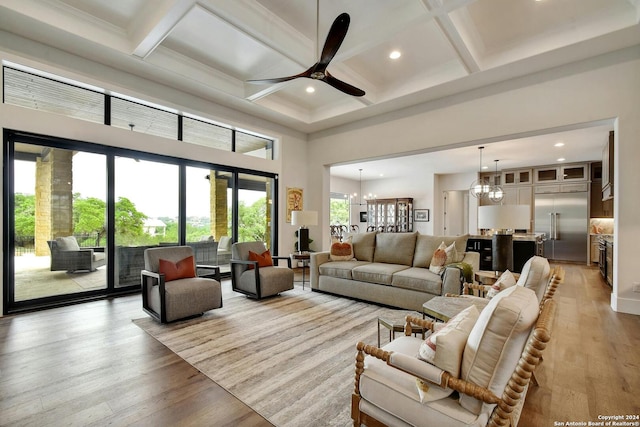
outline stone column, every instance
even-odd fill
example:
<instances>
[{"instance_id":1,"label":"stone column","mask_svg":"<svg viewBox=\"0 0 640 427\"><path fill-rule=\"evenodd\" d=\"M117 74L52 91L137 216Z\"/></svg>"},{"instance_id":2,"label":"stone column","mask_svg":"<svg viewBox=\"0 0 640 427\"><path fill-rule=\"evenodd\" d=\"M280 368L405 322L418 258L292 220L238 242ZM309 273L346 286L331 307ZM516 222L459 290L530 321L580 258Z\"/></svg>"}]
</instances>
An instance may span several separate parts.
<instances>
[{"instance_id":1,"label":"stone column","mask_svg":"<svg viewBox=\"0 0 640 427\"><path fill-rule=\"evenodd\" d=\"M227 197L228 179L225 177L216 177L216 172L212 170L210 173L210 224L211 235L219 242L221 237L229 235L228 228L228 206Z\"/></svg>"},{"instance_id":2,"label":"stone column","mask_svg":"<svg viewBox=\"0 0 640 427\"><path fill-rule=\"evenodd\" d=\"M37 159L36 168L36 216L35 237L36 255L49 255L50 251L46 241L57 237L73 235L73 191L72 162L73 152L69 150L57 149L43 149L43 156Z\"/></svg>"}]
</instances>

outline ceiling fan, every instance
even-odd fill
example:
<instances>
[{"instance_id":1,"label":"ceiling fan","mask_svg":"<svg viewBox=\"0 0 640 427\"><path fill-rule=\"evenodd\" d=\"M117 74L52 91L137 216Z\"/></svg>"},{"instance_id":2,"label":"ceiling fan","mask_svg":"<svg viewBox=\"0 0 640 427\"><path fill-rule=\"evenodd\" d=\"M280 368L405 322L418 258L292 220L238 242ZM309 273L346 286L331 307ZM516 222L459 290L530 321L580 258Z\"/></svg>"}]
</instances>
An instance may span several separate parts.
<instances>
[{"instance_id":1,"label":"ceiling fan","mask_svg":"<svg viewBox=\"0 0 640 427\"><path fill-rule=\"evenodd\" d=\"M333 87L349 95L360 97L365 95L365 91L340 80L334 77L328 72L327 67L337 52L345 37L350 23L350 17L348 13L341 13L334 21L327 36L319 61L305 71L299 74L285 77L265 79L249 80L246 82L255 84L268 83L280 83L302 77L323 81Z\"/></svg>"}]
</instances>

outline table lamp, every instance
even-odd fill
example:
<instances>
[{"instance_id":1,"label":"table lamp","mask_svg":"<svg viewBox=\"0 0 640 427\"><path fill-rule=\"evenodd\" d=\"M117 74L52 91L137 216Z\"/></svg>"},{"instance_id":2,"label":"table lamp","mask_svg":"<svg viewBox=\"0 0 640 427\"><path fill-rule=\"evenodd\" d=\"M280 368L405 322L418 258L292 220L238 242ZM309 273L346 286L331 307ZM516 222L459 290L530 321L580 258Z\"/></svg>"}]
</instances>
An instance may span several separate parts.
<instances>
[{"instance_id":1,"label":"table lamp","mask_svg":"<svg viewBox=\"0 0 640 427\"><path fill-rule=\"evenodd\" d=\"M517 229L530 229L530 205L491 205L489 206L480 206L478 213L478 228L483 229L491 229L495 230L492 239L492 269L497 272L503 272L507 270L513 271L513 231Z\"/></svg>"},{"instance_id":2,"label":"table lamp","mask_svg":"<svg viewBox=\"0 0 640 427\"><path fill-rule=\"evenodd\" d=\"M292 225L299 225L300 227L298 230L298 252L309 252L309 231L307 226L312 225L317 225L317 211L292 211L291 214L292 214L291 221Z\"/></svg>"}]
</instances>

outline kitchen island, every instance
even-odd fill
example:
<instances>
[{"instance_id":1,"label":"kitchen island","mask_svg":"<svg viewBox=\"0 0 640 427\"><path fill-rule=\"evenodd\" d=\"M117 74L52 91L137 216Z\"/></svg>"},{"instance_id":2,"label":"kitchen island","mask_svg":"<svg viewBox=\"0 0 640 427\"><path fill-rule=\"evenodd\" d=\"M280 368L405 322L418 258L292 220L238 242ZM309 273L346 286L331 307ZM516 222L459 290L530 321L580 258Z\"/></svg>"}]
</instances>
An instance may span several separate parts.
<instances>
[{"instance_id":1,"label":"kitchen island","mask_svg":"<svg viewBox=\"0 0 640 427\"><path fill-rule=\"evenodd\" d=\"M513 261L514 265L513 272L520 273L527 260L540 252L538 250L542 242L543 233L515 233L513 236ZM492 271L492 235L470 235L467 241L467 251L480 252L480 270Z\"/></svg>"}]
</instances>

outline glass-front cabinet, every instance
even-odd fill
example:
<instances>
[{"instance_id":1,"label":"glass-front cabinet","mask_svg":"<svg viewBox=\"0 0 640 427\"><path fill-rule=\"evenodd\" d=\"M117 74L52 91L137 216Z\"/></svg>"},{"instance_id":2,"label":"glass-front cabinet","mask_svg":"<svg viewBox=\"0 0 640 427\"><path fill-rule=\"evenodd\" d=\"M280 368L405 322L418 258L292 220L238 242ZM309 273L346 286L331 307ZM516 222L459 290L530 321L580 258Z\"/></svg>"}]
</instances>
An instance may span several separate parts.
<instances>
[{"instance_id":1,"label":"glass-front cabinet","mask_svg":"<svg viewBox=\"0 0 640 427\"><path fill-rule=\"evenodd\" d=\"M409 232L413 231L413 198L396 198L394 199L385 199L367 200L367 206L368 230L373 230L387 232Z\"/></svg>"}]
</instances>

